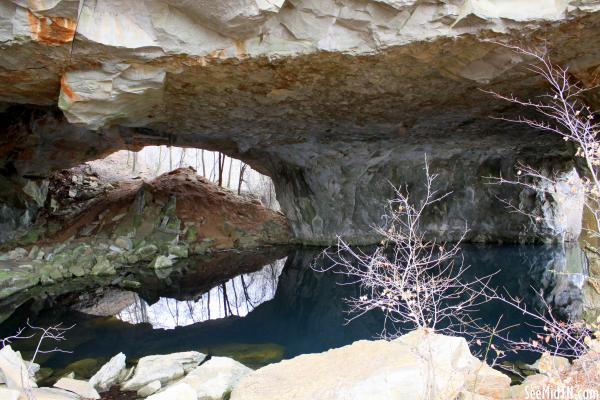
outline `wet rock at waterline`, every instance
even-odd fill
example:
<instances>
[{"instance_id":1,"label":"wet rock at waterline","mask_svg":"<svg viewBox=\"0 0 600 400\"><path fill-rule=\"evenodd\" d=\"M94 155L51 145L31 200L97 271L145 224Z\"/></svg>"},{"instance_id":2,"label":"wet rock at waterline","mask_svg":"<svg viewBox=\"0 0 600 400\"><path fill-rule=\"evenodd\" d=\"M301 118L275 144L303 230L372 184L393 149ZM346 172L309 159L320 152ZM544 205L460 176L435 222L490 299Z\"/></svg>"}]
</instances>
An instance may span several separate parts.
<instances>
[{"instance_id":1,"label":"wet rock at waterline","mask_svg":"<svg viewBox=\"0 0 600 400\"><path fill-rule=\"evenodd\" d=\"M355 399L360 400L375 399L454 399L465 391L494 398L503 398L508 396L511 379L472 356L465 340L461 338L444 336L421 330L412 332L393 341L359 341L351 345L319 354L304 355L259 369L241 380L232 392L231 400L281 400L285 399L304 400Z\"/></svg>"},{"instance_id":2,"label":"wet rock at waterline","mask_svg":"<svg viewBox=\"0 0 600 400\"><path fill-rule=\"evenodd\" d=\"M370 226L379 222L385 201L392 195L391 183L418 191L425 152L444 189L454 191L429 217L423 229L444 239L456 239L468 227L467 239L478 242L560 240L577 233L577 207L566 209L563 195L547 196L518 188L488 186L484 176L514 176L514 165L519 161L565 177L572 175L574 149L545 135L489 117L517 117L522 110L492 99L480 88L534 99L545 86L524 67L528 60L493 42L514 42L528 46L547 45L555 62L567 66L572 76L592 88L600 62L600 50L593 43L600 29L600 5L597 0L503 2L393 1L214 1L201 3L145 0L137 8L118 1L91 2L53 1L51 7L41 3L3 0L0 10L0 94L3 139L0 156L0 241L38 235L29 229L38 216L50 172L74 166L119 150L161 144L217 150L242 160L274 179L278 198L296 237L307 243L331 243L339 235L357 243L375 242ZM497 196L535 212L539 220L505 212ZM599 105L598 90L588 93L590 104Z\"/></svg>"}]
</instances>

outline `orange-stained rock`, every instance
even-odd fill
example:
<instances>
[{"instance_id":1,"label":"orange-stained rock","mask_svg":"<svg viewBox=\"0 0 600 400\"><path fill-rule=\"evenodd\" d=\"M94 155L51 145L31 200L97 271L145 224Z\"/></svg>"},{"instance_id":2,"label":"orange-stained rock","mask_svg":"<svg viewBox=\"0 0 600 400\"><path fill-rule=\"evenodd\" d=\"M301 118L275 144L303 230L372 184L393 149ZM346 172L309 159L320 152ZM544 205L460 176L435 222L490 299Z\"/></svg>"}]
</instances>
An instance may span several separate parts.
<instances>
[{"instance_id":1,"label":"orange-stained rock","mask_svg":"<svg viewBox=\"0 0 600 400\"><path fill-rule=\"evenodd\" d=\"M65 78L65 76L64 75L61 79L60 83L61 87L61 92L68 97L71 101L75 101L77 99L77 95L76 95L68 84Z\"/></svg>"},{"instance_id":2,"label":"orange-stained rock","mask_svg":"<svg viewBox=\"0 0 600 400\"><path fill-rule=\"evenodd\" d=\"M77 22L69 18L57 17L38 17L28 10L28 20L32 36L35 40L44 43L54 45L60 45L72 42L74 37L77 25Z\"/></svg>"}]
</instances>

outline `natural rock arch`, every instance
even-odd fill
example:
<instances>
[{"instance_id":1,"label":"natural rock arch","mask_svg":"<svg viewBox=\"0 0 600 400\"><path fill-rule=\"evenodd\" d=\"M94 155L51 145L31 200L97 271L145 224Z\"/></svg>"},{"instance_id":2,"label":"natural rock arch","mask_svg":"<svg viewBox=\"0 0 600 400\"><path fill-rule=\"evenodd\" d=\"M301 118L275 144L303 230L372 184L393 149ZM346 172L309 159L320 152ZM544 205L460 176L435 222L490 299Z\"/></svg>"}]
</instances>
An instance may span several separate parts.
<instances>
[{"instance_id":1,"label":"natural rock arch","mask_svg":"<svg viewBox=\"0 0 600 400\"><path fill-rule=\"evenodd\" d=\"M499 174L510 175L517 160L565 173L573 170L572 148L547 136L495 120L490 116L515 115L520 112L492 99L479 88L531 96L543 90L543 83L523 68L527 61L489 40L520 40L526 44L550 43L554 61L568 60L574 77L592 85L600 60L600 52L592 39L600 29L600 5L572 1L562 7L544 0L516 9L504 0L486 8L476 1L454 3L440 2L344 1L232 2L229 15L221 13L211 1L193 10L183 2L146 0L133 9L120 2L106 0L86 1L79 10L75 1L60 1L28 10L19 3L3 0L0 73L0 99L6 103L2 117L1 183L3 202L2 221L28 218L23 203L31 201L20 190L28 180L41 180L52 170L68 167L122 149L154 144L167 144L216 150L245 161L273 178L280 202L298 239L308 243L331 243L338 234L356 243L374 242L369 226L378 222L392 185L406 184L417 193L425 153L433 171L441 174L442 188L455 193L433 213L425 229L447 239L455 239L467 225L469 241L530 240L536 237L576 236L579 223L571 210L542 197L485 184L485 176ZM496 196L537 204L547 213L533 226L525 217L506 213ZM597 93L591 93L590 102L598 101Z\"/></svg>"}]
</instances>

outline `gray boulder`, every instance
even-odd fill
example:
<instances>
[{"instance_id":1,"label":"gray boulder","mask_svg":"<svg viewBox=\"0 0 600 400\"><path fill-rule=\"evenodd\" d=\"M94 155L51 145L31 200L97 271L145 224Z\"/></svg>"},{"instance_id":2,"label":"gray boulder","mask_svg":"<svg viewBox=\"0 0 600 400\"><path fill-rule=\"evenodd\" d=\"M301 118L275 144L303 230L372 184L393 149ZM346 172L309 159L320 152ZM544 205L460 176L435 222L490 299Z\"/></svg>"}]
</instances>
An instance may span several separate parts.
<instances>
[{"instance_id":1,"label":"gray boulder","mask_svg":"<svg viewBox=\"0 0 600 400\"><path fill-rule=\"evenodd\" d=\"M120 375L126 366L126 357L122 352L113 357L107 363L103 365L97 373L90 378L89 383L99 392L103 392L108 391L111 387L117 383Z\"/></svg>"},{"instance_id":2,"label":"gray boulder","mask_svg":"<svg viewBox=\"0 0 600 400\"><path fill-rule=\"evenodd\" d=\"M206 356L198 352L190 351L170 354L166 355L155 355L144 357L140 359L133 375L130 379L123 383L121 388L126 391L136 391L156 380L160 381L163 386L170 382L183 377L184 375L192 370L204 360Z\"/></svg>"},{"instance_id":3,"label":"gray boulder","mask_svg":"<svg viewBox=\"0 0 600 400\"><path fill-rule=\"evenodd\" d=\"M199 400L221 400L224 394L232 390L240 379L252 372L251 369L236 361L230 358L224 357L212 357L209 361L196 368L187 375L182 381L193 387Z\"/></svg>"}]
</instances>

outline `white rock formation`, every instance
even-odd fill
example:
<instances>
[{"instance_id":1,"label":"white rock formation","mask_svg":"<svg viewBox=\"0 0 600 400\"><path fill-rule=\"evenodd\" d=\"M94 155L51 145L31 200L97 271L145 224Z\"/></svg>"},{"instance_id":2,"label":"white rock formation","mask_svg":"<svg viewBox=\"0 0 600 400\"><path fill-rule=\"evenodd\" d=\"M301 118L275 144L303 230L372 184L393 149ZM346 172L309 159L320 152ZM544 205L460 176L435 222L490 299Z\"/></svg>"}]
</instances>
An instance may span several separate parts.
<instances>
[{"instance_id":1,"label":"white rock formation","mask_svg":"<svg viewBox=\"0 0 600 400\"><path fill-rule=\"evenodd\" d=\"M56 388L47 388L35 388L31 391L33 395L36 400L82 400L80 396L74 393L64 390Z\"/></svg>"},{"instance_id":2,"label":"white rock formation","mask_svg":"<svg viewBox=\"0 0 600 400\"><path fill-rule=\"evenodd\" d=\"M155 393L161 389L162 385L160 381L156 380L149 383L141 388L137 390L137 395L141 397L147 397Z\"/></svg>"},{"instance_id":3,"label":"white rock formation","mask_svg":"<svg viewBox=\"0 0 600 400\"><path fill-rule=\"evenodd\" d=\"M2 0L0 4L0 39L8 49L13 45L36 41L53 47L47 49L53 56L45 61L53 67L38 75L57 82L60 78L58 70L72 60L60 46L74 41L75 58L91 56L99 58L99 65L66 72L62 86L61 106L71 121L86 124L95 128L112 123L129 121L144 125L147 112L161 102L160 94L165 81L165 72L179 73L185 64L161 63L164 67L145 66L140 64L164 56L181 55L189 58L189 63L205 64L205 58L287 57L323 51L331 51L355 54L371 54L393 46L445 37L452 38L467 34L477 34L485 30L501 33L533 23L538 25L546 21L560 21L600 10L600 3L596 0L532 0L525 2L514 0L429 1L425 3L412 0L293 0L284 5L284 0L227 0L219 1L145 0L134 3L111 0L84 1L58 0L49 3ZM0 62L1 67L16 70L26 68L36 60L9 55ZM23 101L24 90L36 85L31 81L2 94L6 100ZM53 96L33 98L33 93L29 101L47 104L55 101ZM94 118L92 103L98 109ZM102 115L110 110L112 116ZM87 107L76 103L90 103Z\"/></svg>"},{"instance_id":4,"label":"white rock formation","mask_svg":"<svg viewBox=\"0 0 600 400\"><path fill-rule=\"evenodd\" d=\"M100 395L88 381L78 380L70 378L60 378L54 385L54 387L68 391L76 394L85 399L100 399Z\"/></svg>"},{"instance_id":5,"label":"white rock formation","mask_svg":"<svg viewBox=\"0 0 600 400\"><path fill-rule=\"evenodd\" d=\"M121 386L122 389L128 391L136 391L150 383L157 380L163 385L182 377L188 372L192 370L205 359L206 355L193 351L163 355L155 355L143 357L139 360L132 377Z\"/></svg>"},{"instance_id":6,"label":"white rock formation","mask_svg":"<svg viewBox=\"0 0 600 400\"><path fill-rule=\"evenodd\" d=\"M102 70L76 71L66 73L63 78L63 85L76 93L77 98L75 102L63 91L59 100L64 113L71 122L87 125L95 129L108 125L120 124L127 126L128 124L139 125L141 120L146 120L146 116L154 112L158 112L163 104L163 87L165 79L165 69L140 64L136 65L118 64L105 64ZM95 103L96 111L92 112L86 105Z\"/></svg>"},{"instance_id":7,"label":"white rock formation","mask_svg":"<svg viewBox=\"0 0 600 400\"><path fill-rule=\"evenodd\" d=\"M175 400L173 399L182 400L197 400L196 392L191 386L185 383L176 383L165 388L165 390L155 394L154 394L146 399L151 400Z\"/></svg>"},{"instance_id":8,"label":"white rock formation","mask_svg":"<svg viewBox=\"0 0 600 400\"><path fill-rule=\"evenodd\" d=\"M102 392L108 391L112 386L118 383L118 380L121 374L126 367L126 357L124 353L119 353L110 359L106 364L101 367L99 371L90 378L89 382L97 391Z\"/></svg>"},{"instance_id":9,"label":"white rock formation","mask_svg":"<svg viewBox=\"0 0 600 400\"><path fill-rule=\"evenodd\" d=\"M12 389L8 389L1 387L0 388L0 399L5 400L18 400L21 394L21 392L17 390Z\"/></svg>"},{"instance_id":10,"label":"white rock formation","mask_svg":"<svg viewBox=\"0 0 600 400\"><path fill-rule=\"evenodd\" d=\"M251 369L236 361L230 358L224 357L212 357L211 359L193 370L181 381L190 385L195 390L199 400L221 400L224 394L233 389L240 379L252 372Z\"/></svg>"},{"instance_id":11,"label":"white rock formation","mask_svg":"<svg viewBox=\"0 0 600 400\"><path fill-rule=\"evenodd\" d=\"M20 353L14 351L9 344L0 350L0 369L7 388L20 390L38 387L35 382L31 377L26 364L21 357Z\"/></svg>"},{"instance_id":12,"label":"white rock formation","mask_svg":"<svg viewBox=\"0 0 600 400\"><path fill-rule=\"evenodd\" d=\"M310 400L332 400L336 399L353 400L455 399L462 391L500 399L509 393L510 378L484 364L472 355L464 339L439 335L423 331L415 331L392 341L359 341L351 345L319 354L304 355L259 369L241 380L235 387L231 396L231 400Z\"/></svg>"}]
</instances>

